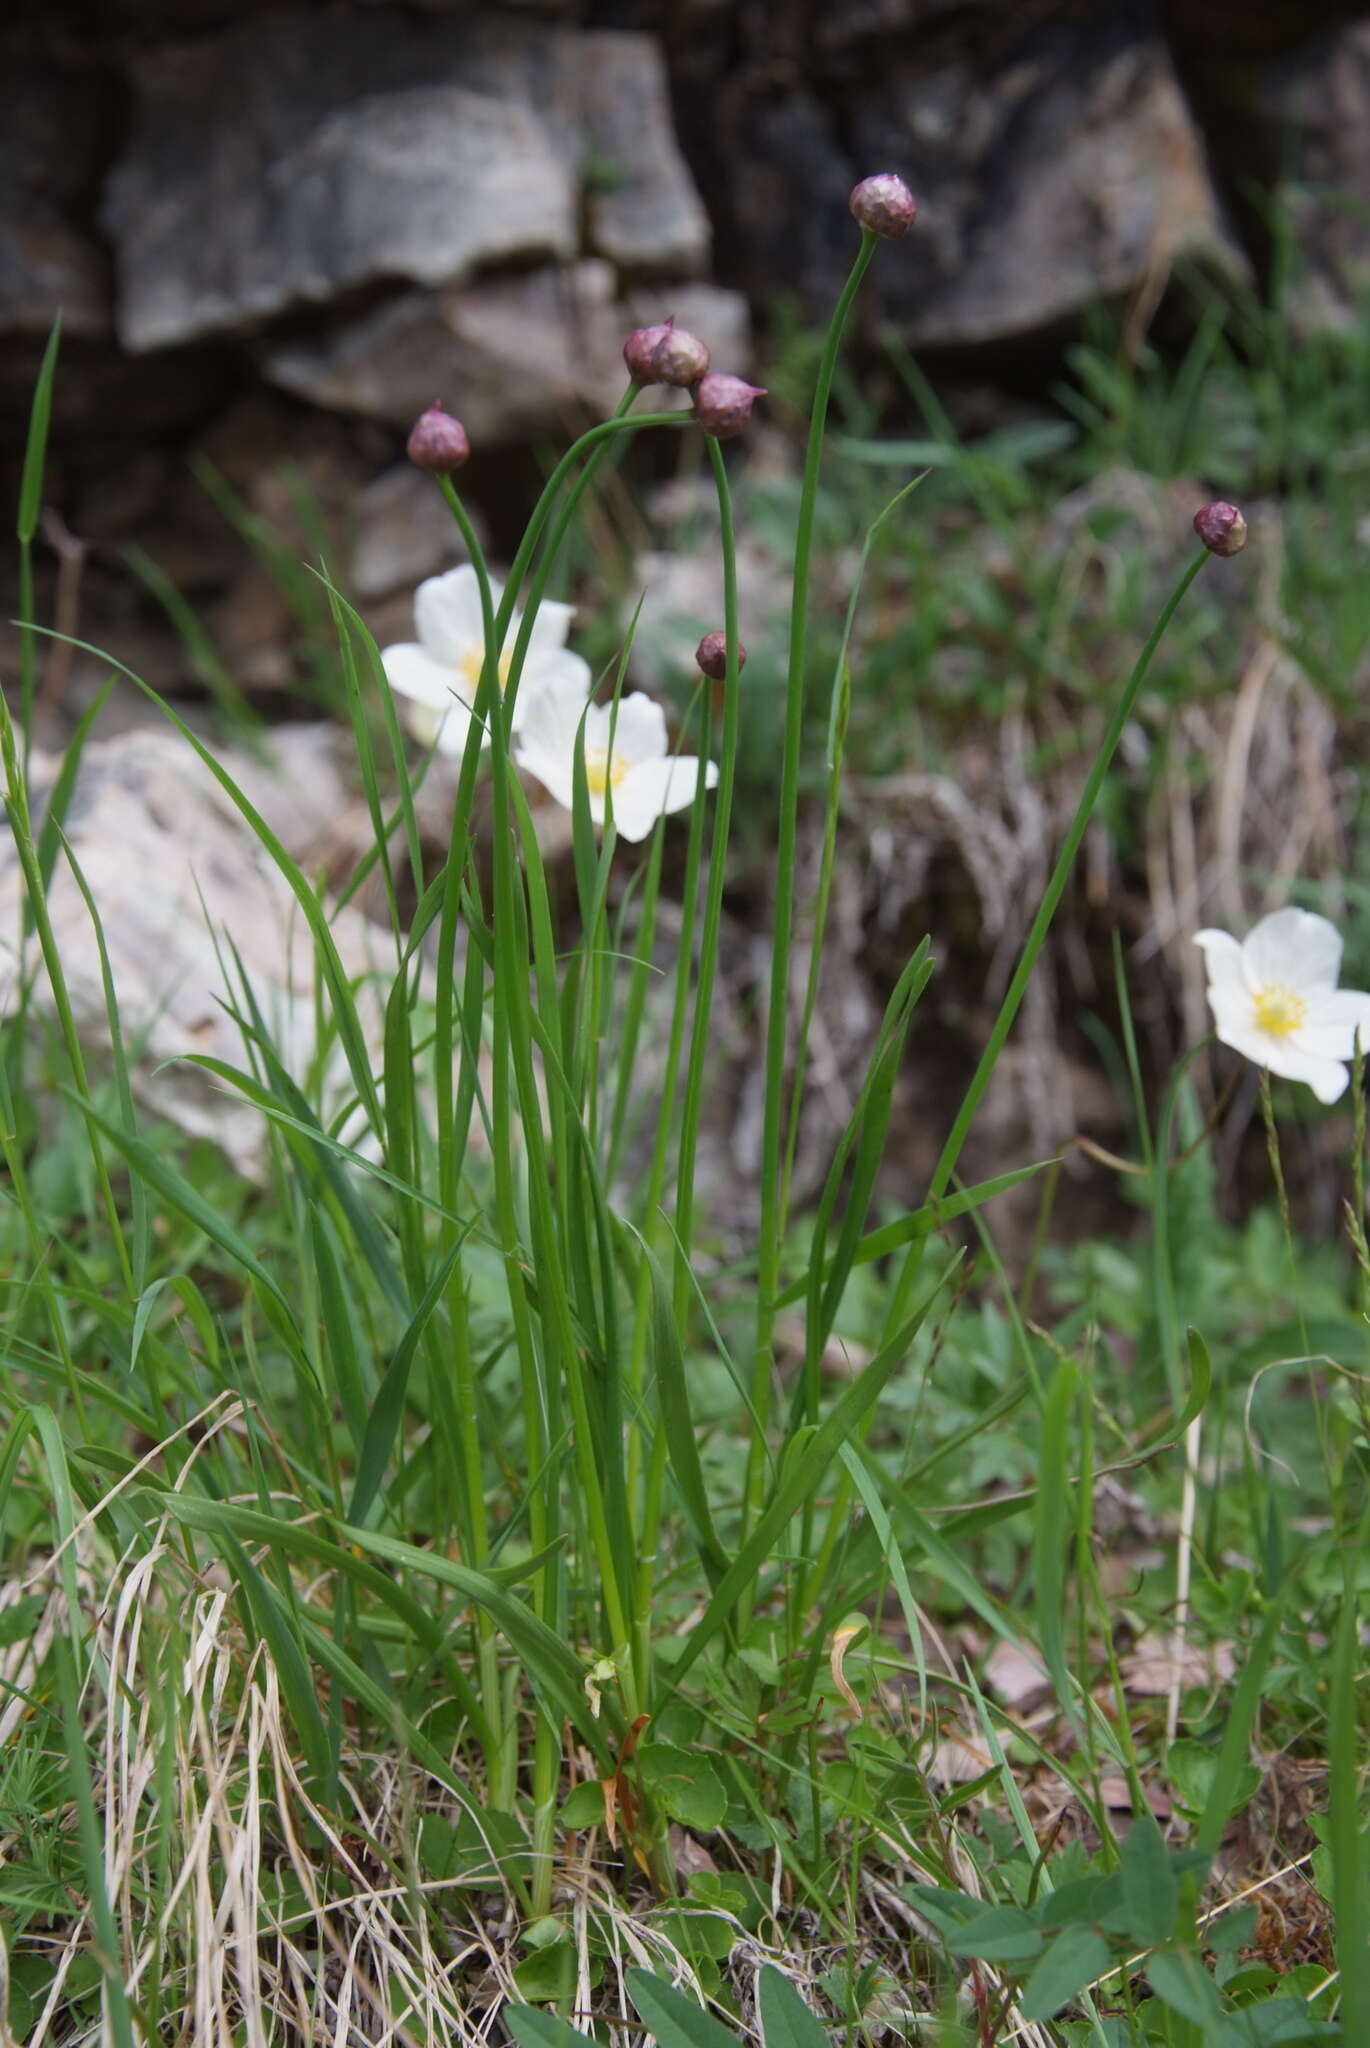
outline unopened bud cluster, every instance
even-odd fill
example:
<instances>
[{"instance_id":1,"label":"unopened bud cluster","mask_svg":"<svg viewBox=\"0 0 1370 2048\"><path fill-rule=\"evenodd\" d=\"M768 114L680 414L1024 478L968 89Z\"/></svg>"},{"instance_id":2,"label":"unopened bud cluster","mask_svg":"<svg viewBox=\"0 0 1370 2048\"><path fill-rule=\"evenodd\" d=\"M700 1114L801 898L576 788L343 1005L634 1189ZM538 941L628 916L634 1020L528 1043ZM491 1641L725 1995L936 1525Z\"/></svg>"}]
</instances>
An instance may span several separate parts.
<instances>
[{"instance_id":1,"label":"unopened bud cluster","mask_svg":"<svg viewBox=\"0 0 1370 2048\"><path fill-rule=\"evenodd\" d=\"M892 172L869 176L854 187L849 200L850 211L863 228L883 238L898 239L908 234L917 219L917 202L904 180Z\"/></svg>"},{"instance_id":2,"label":"unopened bud cluster","mask_svg":"<svg viewBox=\"0 0 1370 2048\"><path fill-rule=\"evenodd\" d=\"M409 436L407 447L408 458L420 469L435 476L450 475L465 464L470 454L469 439L463 425L436 402L417 421Z\"/></svg>"},{"instance_id":3,"label":"unopened bud cluster","mask_svg":"<svg viewBox=\"0 0 1370 2048\"><path fill-rule=\"evenodd\" d=\"M711 372L709 348L695 335L677 326L672 316L633 331L624 343L623 356L633 382L641 387L658 382L693 392L694 419L705 432L720 440L738 435L748 423L754 403L766 390L735 376ZM918 206L903 178L889 172L868 176L850 194L850 211L864 230L889 240L905 236L917 220ZM466 463L471 452L468 437L461 423L435 402L417 421L408 440L408 457L418 468L438 477L449 476ZM1220 504L1207 507L1194 519L1204 544L1217 553L1234 554L1245 542L1245 524L1235 507Z\"/></svg>"},{"instance_id":4,"label":"unopened bud cluster","mask_svg":"<svg viewBox=\"0 0 1370 2048\"><path fill-rule=\"evenodd\" d=\"M694 391L694 412L696 420L705 432L720 440L730 438L740 433L747 424L756 398L765 395L765 387L757 387L740 378L724 374L710 374L701 380Z\"/></svg>"},{"instance_id":5,"label":"unopened bud cluster","mask_svg":"<svg viewBox=\"0 0 1370 2048\"><path fill-rule=\"evenodd\" d=\"M725 680L727 673L727 637L723 631L716 630L704 635L696 649L696 664L706 678L716 682ZM745 646L739 642L736 651L736 664L739 674L747 661L747 652Z\"/></svg>"},{"instance_id":6,"label":"unopened bud cluster","mask_svg":"<svg viewBox=\"0 0 1370 2048\"><path fill-rule=\"evenodd\" d=\"M1201 507L1194 517L1194 529L1204 546L1213 554L1224 557L1234 556L1246 545L1247 524L1239 508L1225 501L1217 501Z\"/></svg>"},{"instance_id":7,"label":"unopened bud cluster","mask_svg":"<svg viewBox=\"0 0 1370 2048\"><path fill-rule=\"evenodd\" d=\"M695 335L676 326L672 315L666 321L635 330L625 342L623 356L633 381L639 384L664 383L688 390L709 372L710 356L707 346Z\"/></svg>"}]
</instances>

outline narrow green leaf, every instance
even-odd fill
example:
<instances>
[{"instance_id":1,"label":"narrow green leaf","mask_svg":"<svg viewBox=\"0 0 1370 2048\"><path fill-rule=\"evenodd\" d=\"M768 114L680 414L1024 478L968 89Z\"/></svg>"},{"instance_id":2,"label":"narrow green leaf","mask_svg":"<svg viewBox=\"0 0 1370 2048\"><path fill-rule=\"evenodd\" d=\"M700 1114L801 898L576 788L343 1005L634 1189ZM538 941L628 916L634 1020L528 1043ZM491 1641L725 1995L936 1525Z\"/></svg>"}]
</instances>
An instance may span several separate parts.
<instances>
[{"instance_id":1,"label":"narrow green leaf","mask_svg":"<svg viewBox=\"0 0 1370 2048\"><path fill-rule=\"evenodd\" d=\"M825 1269L815 1260L809 1281L807 1343L813 1365L832 1328L859 1245L860 1236L883 1159L894 1090L914 1012L933 971L930 942L924 939L905 968L887 1004L877 1046L826 1182L815 1232L815 1244L821 1247L843 1183L850 1185L836 1247Z\"/></svg>"},{"instance_id":2,"label":"narrow green leaf","mask_svg":"<svg viewBox=\"0 0 1370 2048\"><path fill-rule=\"evenodd\" d=\"M368 1415L374 1399L374 1382L363 1366L357 1346L353 1312L334 1246L332 1229L321 1209L311 1205L309 1221L311 1247L328 1361L341 1406L355 1448L360 1449L366 1437Z\"/></svg>"},{"instance_id":3,"label":"narrow green leaf","mask_svg":"<svg viewBox=\"0 0 1370 2048\"><path fill-rule=\"evenodd\" d=\"M687 1638L684 1651L673 1666L673 1678L677 1683L723 1626L740 1594L751 1584L789 1520L812 1493L843 1443L852 1436L892 1375L905 1360L908 1347L959 1261L959 1254L944 1271L918 1310L854 1379L796 1455L784 1462L776 1487L747 1540L720 1581L704 1613Z\"/></svg>"},{"instance_id":4,"label":"narrow green leaf","mask_svg":"<svg viewBox=\"0 0 1370 2048\"><path fill-rule=\"evenodd\" d=\"M48 338L34 390L20 486L17 526L17 537L22 546L29 546L36 534L40 512L55 371L60 341L61 315L59 311Z\"/></svg>"},{"instance_id":5,"label":"narrow green leaf","mask_svg":"<svg viewBox=\"0 0 1370 2048\"><path fill-rule=\"evenodd\" d=\"M58 826L56 832L65 854L67 865L84 903L91 924L99 958L115 1092L123 1127L130 1136L136 1135L136 1118L114 977L102 921L83 869ZM133 1292L141 1294L145 1281L149 1252L150 1220L147 1190L137 1173L130 1175L129 1199L133 1242L130 1263Z\"/></svg>"},{"instance_id":6,"label":"narrow green leaf","mask_svg":"<svg viewBox=\"0 0 1370 2048\"><path fill-rule=\"evenodd\" d=\"M873 1262L929 1234L938 1225L956 1219L1045 1170L1053 1161L1045 1160L1009 1172L944 1197L861 1237L850 1260L853 1268ZM784 1289L775 1299L777 1309L803 1299L811 1283L807 1274ZM826 1282L831 1267L823 1266L822 1278Z\"/></svg>"},{"instance_id":7,"label":"narrow green leaf","mask_svg":"<svg viewBox=\"0 0 1370 2048\"><path fill-rule=\"evenodd\" d=\"M1190 1391L1183 1409L1176 1417L1171 1430L1172 1438L1181 1438L1206 1407L1211 1389L1213 1373L1211 1358L1206 1342L1199 1331L1191 1325L1187 1332L1191 1377Z\"/></svg>"},{"instance_id":8,"label":"narrow green leaf","mask_svg":"<svg viewBox=\"0 0 1370 2048\"><path fill-rule=\"evenodd\" d=\"M58 1682L68 1783L77 1819L77 1833L94 1936L94 1955L101 1974L113 2048L135 2048L132 2016L124 1980L122 1945L106 1882L105 1849L102 1819L96 1808L93 1762L84 1725L72 1637L60 1633L52 1647Z\"/></svg>"},{"instance_id":9,"label":"narrow green leaf","mask_svg":"<svg viewBox=\"0 0 1370 2048\"><path fill-rule=\"evenodd\" d=\"M1370 2042L1370 1845L1367 1841L1362 1759L1363 1687L1360 1677L1364 1664L1358 1627L1358 1564L1370 1525L1367 1517L1357 1549L1346 1557L1343 1595L1331 1660L1329 1715L1330 1823L1328 1839L1336 1929L1336 1955L1341 1974L1339 2015L1346 2043Z\"/></svg>"},{"instance_id":10,"label":"narrow green leaf","mask_svg":"<svg viewBox=\"0 0 1370 2048\"><path fill-rule=\"evenodd\" d=\"M902 1528L906 1529L920 1548L929 1568L942 1579L970 1609L979 1614L1001 1639L1016 1644L1021 1640L1021 1629L1006 1618L972 1572L942 1536L929 1517L916 1507L907 1490L892 1486L874 1458L863 1446L851 1447L851 1456L860 1460L876 1485L882 1486L899 1511ZM953 1525L958 1531L966 1525L959 1519Z\"/></svg>"},{"instance_id":11,"label":"narrow green leaf","mask_svg":"<svg viewBox=\"0 0 1370 2048\"><path fill-rule=\"evenodd\" d=\"M253 1624L266 1642L281 1688L282 1697L302 1743L310 1769L320 1780L328 1774L330 1754L329 1738L307 1660L291 1618L280 1599L232 1536L224 1538L225 1548L240 1583Z\"/></svg>"},{"instance_id":12,"label":"narrow green leaf","mask_svg":"<svg viewBox=\"0 0 1370 2048\"><path fill-rule=\"evenodd\" d=\"M1229 1706L1213 1779L1194 1837L1194 1849L1211 1859L1218 1851L1228 1821L1238 1802L1239 1787L1246 1767L1251 1737L1261 1701L1266 1672L1282 1622L1282 1605L1275 1602L1253 1646Z\"/></svg>"},{"instance_id":13,"label":"narrow green leaf","mask_svg":"<svg viewBox=\"0 0 1370 2048\"><path fill-rule=\"evenodd\" d=\"M698 1453L696 1429L691 1410L685 1362L669 1287L659 1262L643 1237L630 1225L620 1222L620 1233L624 1243L631 1239L649 1276L652 1295L652 1326L657 1396L671 1470L702 1558L715 1583L727 1568L729 1560L715 1529L708 1494Z\"/></svg>"},{"instance_id":14,"label":"narrow green leaf","mask_svg":"<svg viewBox=\"0 0 1370 2048\"><path fill-rule=\"evenodd\" d=\"M1042 1416L1034 1542L1034 1576L1041 1648L1059 1705L1069 1715L1075 1714L1075 1691L1071 1682L1065 1650L1065 1551L1071 1501L1068 1444L1069 1423L1077 1384L1076 1369L1069 1360L1060 1360L1048 1387Z\"/></svg>"},{"instance_id":15,"label":"narrow green leaf","mask_svg":"<svg viewBox=\"0 0 1370 2048\"><path fill-rule=\"evenodd\" d=\"M261 1265L250 1245L174 1167L142 1139L111 1121L65 1086L61 1092L79 1105L140 1178L206 1235L270 1293L292 1321L289 1301L272 1275Z\"/></svg>"},{"instance_id":16,"label":"narrow green leaf","mask_svg":"<svg viewBox=\"0 0 1370 2048\"><path fill-rule=\"evenodd\" d=\"M400 1429L409 1374L421 1339L431 1316L443 1298L452 1271L464 1247L469 1225L451 1246L432 1279L400 1340L374 1401L359 1459L348 1520L363 1525L375 1500Z\"/></svg>"},{"instance_id":17,"label":"narrow green leaf","mask_svg":"<svg viewBox=\"0 0 1370 2048\"><path fill-rule=\"evenodd\" d=\"M37 840L39 870L45 890L50 884L63 826L69 809L86 743L93 727L114 686L114 678L110 677L101 687L84 710L65 747L59 771L49 794Z\"/></svg>"},{"instance_id":18,"label":"narrow green leaf","mask_svg":"<svg viewBox=\"0 0 1370 2048\"><path fill-rule=\"evenodd\" d=\"M570 1719L590 1748L607 1776L612 1767L607 1737L619 1733L619 1721L611 1697L606 1694L599 1719L592 1714L585 1686L586 1669L561 1638L526 1606L486 1574L458 1564L439 1555L353 1525L343 1532L361 1547L401 1567L450 1585L487 1612L522 1660L535 1687L560 1719Z\"/></svg>"}]
</instances>

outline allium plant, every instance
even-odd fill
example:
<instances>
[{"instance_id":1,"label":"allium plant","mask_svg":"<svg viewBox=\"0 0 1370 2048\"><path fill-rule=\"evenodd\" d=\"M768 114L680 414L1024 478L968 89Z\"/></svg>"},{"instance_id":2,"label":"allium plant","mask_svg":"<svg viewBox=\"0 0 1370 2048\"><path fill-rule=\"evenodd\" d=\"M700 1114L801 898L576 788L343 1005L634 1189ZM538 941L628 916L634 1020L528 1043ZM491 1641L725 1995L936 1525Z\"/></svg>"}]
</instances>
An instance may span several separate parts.
<instances>
[{"instance_id":1,"label":"allium plant","mask_svg":"<svg viewBox=\"0 0 1370 2048\"><path fill-rule=\"evenodd\" d=\"M44 904L58 839L33 827L22 767L32 700L32 646L25 635L22 731L2 729L10 818L96 1169L94 1192L120 1250L111 1281L132 1319L129 1411L139 1431L174 1428L157 1381L167 1343L149 1337L151 1229L141 1206L126 1249L106 1147L245 1277L242 1299L209 1307L190 1276L157 1275L188 1304L201 1352L217 1358L229 1309L245 1333L233 1393L245 1445L239 1485L211 1490L147 1480L116 1549L153 1524L216 1545L253 1629L276 1657L316 1811L339 1811L342 1737L396 1742L462 1814L475 1811L511 1897L535 1927L548 1926L560 1825L602 1828L664 1895L672 1890L670 1821L706 1830L735 1808L757 1841L769 1839L755 1761L799 1783L815 1725L815 1674L840 1669L852 1633L834 1560L858 1523L896 1586L916 1646L920 1627L866 1431L956 1265L926 1262L935 1229L1019 1176L960 1189L956 1168L1162 634L1210 552L1231 553L1245 529L1233 506L1207 508L1201 539L1116 702L1022 952L917 1210L873 1230L871 1212L898 1070L933 959L925 940L896 977L873 1057L818 1202L807 1260L789 1258L791 1178L835 854L857 577L831 700L826 796L804 999L794 1002L798 826L807 706L819 684L809 647L811 562L828 405L844 329L876 248L906 235L917 211L902 181L882 173L852 195L861 237L818 362L796 519L760 1109L758 1225L739 1257L750 1327L731 1351L697 1253L699 1166L741 721L747 716L726 440L745 434L760 388L707 367L707 351L665 320L628 338L629 385L614 416L583 433L552 471L502 583L493 578L455 484L467 437L440 407L417 423L410 451L448 503L469 560L418 590L415 641L378 651L338 593L330 591L375 843L350 887L378 871L393 922L394 967L378 978L384 1029L377 1059L318 894L211 752L175 719L288 882L314 944L319 1005L350 1076L367 1144L348 1146L280 1055L245 974L238 992L244 1067L205 1063L270 1117L294 1261L257 1246L139 1136L110 992L117 1094L96 1097L83 1065ZM574 614L546 596L562 549L609 450L639 433L700 435L719 501L721 624L703 634L691 713L672 730L661 706L626 686L632 647L598 685L567 643ZM1202 932L1220 1036L1334 1099L1370 997L1335 990L1339 947L1320 922L1290 911L1238 942ZM1043 1387L1038 1592L1059 1588L1073 1366ZM897 1252L882 1340L834 1391L823 1362L855 1266ZM424 870L404 721L427 748L456 758L447 854L435 873ZM709 1374L738 1391L746 1452L725 1483L701 1455L701 1396ZM1134 1768L1067 1670L1059 1601L1042 1647L1056 1697L1111 1768ZM557 907L538 843L535 783L571 813L573 918ZM638 410L643 388L665 373L695 384L694 412ZM802 1306L798 1368L782 1389L778 1320ZM928 1526L926 1554L984 1605L966 1569ZM258 1424L280 1383L295 1388L294 1430ZM1259 1699L1258 1673L1231 1726L1236 1771ZM119 1942L109 1901L95 1927L111 1988ZM670 835L680 903L668 937L660 896ZM80 1817L95 1869L100 1843L88 1784ZM54 1342L65 1346L72 1310L53 1299ZM709 1740L693 1703L722 1700ZM36 498L27 493L20 541L32 542ZM379 704L388 748L372 744Z\"/></svg>"}]
</instances>

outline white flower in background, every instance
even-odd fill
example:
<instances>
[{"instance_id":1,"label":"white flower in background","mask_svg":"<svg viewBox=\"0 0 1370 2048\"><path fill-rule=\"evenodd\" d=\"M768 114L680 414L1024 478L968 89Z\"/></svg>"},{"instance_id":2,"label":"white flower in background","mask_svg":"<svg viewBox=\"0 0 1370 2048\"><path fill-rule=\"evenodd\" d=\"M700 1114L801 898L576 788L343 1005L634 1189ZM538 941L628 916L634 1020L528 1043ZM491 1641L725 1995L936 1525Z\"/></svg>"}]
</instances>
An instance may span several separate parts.
<instances>
[{"instance_id":1,"label":"white flower in background","mask_svg":"<svg viewBox=\"0 0 1370 2048\"><path fill-rule=\"evenodd\" d=\"M478 581L474 567L465 564L419 585L414 607L417 642L393 644L380 655L392 690L404 699L405 722L425 746L436 740L441 753L460 756L464 751L484 659L484 637ZM592 684L588 663L564 646L574 607L545 600L538 608L515 704L513 730L519 731L534 697L553 686L583 704ZM505 687L521 614L514 612L500 659L500 688ZM496 611L502 596L501 585L491 583L491 598Z\"/></svg>"},{"instance_id":2,"label":"white flower in background","mask_svg":"<svg viewBox=\"0 0 1370 2048\"><path fill-rule=\"evenodd\" d=\"M700 763L696 757L671 757L662 707L642 692L621 698L615 721L611 706L585 706L584 698L564 688L550 688L530 700L528 714L515 740L516 763L536 777L559 804L572 808L575 749L580 720L584 717L584 757L591 814L597 823L604 820L607 794L611 791L614 823L622 838L639 842L649 834L659 816L683 810L693 802L698 787ZM719 777L715 763L705 764L705 786L712 789Z\"/></svg>"},{"instance_id":3,"label":"white flower in background","mask_svg":"<svg viewBox=\"0 0 1370 2048\"><path fill-rule=\"evenodd\" d=\"M1337 988L1343 942L1335 927L1322 916L1289 907L1263 918L1241 942L1225 932L1207 928L1194 938L1205 954L1208 979L1207 993L1219 1040L1278 1076L1307 1083L1322 1103L1334 1103L1346 1089L1358 1029L1363 1052L1370 1058L1370 993Z\"/></svg>"}]
</instances>

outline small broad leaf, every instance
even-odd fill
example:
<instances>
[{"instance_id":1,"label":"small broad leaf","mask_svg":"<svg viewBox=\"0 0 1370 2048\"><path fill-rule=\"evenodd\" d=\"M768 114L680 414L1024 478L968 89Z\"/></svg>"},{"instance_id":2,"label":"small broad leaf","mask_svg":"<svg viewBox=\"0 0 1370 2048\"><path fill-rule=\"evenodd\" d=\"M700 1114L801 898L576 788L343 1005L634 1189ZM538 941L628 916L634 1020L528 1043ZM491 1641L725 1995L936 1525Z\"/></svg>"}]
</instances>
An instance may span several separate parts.
<instances>
[{"instance_id":1,"label":"small broad leaf","mask_svg":"<svg viewBox=\"0 0 1370 2048\"><path fill-rule=\"evenodd\" d=\"M536 1949L515 1967L514 1981L521 1998L531 2001L548 2001L570 1997L575 1989L578 1964L577 1946L573 1939L562 1938ZM544 2048L540 2041L536 2048Z\"/></svg>"},{"instance_id":2,"label":"small broad leaf","mask_svg":"<svg viewBox=\"0 0 1370 2048\"><path fill-rule=\"evenodd\" d=\"M944 1933L956 1933L983 1910L983 1902L957 1890L914 1883L907 1888L910 1901L925 1918Z\"/></svg>"},{"instance_id":3,"label":"small broad leaf","mask_svg":"<svg viewBox=\"0 0 1370 2048\"><path fill-rule=\"evenodd\" d=\"M723 1914L694 1910L674 1904L663 1910L655 1923L677 1952L695 1962L702 1958L722 1961L729 1956L739 1937L738 1930Z\"/></svg>"},{"instance_id":4,"label":"small broad leaf","mask_svg":"<svg viewBox=\"0 0 1370 2048\"><path fill-rule=\"evenodd\" d=\"M660 2048L738 2048L738 2039L694 2001L661 1977L636 1967L628 1971L626 1977L627 1988L640 2017Z\"/></svg>"},{"instance_id":5,"label":"small broad leaf","mask_svg":"<svg viewBox=\"0 0 1370 2048\"><path fill-rule=\"evenodd\" d=\"M501 2016L520 2048L586 2048L586 2036L576 2030L566 2021L558 2016L527 2005L506 2005Z\"/></svg>"},{"instance_id":6,"label":"small broad leaf","mask_svg":"<svg viewBox=\"0 0 1370 2048\"><path fill-rule=\"evenodd\" d=\"M998 1905L978 1914L947 1941L949 1953L989 1961L1015 1964L1034 1960L1043 1952L1043 1937L1031 1915L1015 1905Z\"/></svg>"},{"instance_id":7,"label":"small broad leaf","mask_svg":"<svg viewBox=\"0 0 1370 2048\"><path fill-rule=\"evenodd\" d=\"M1154 1956L1147 1964L1147 1979L1159 1999L1172 2010L1207 2033L1221 2027L1224 2018L1221 2000L1216 1987L1196 1956L1190 1953L1171 1953Z\"/></svg>"},{"instance_id":8,"label":"small broad leaf","mask_svg":"<svg viewBox=\"0 0 1370 2048\"><path fill-rule=\"evenodd\" d=\"M419 1863L430 1878L478 1889L501 1889L509 1872L528 1866L529 1842L514 1815L487 1808L479 1814L460 1810L455 1820L434 1812L423 1815L419 1831Z\"/></svg>"},{"instance_id":9,"label":"small broad leaf","mask_svg":"<svg viewBox=\"0 0 1370 2048\"><path fill-rule=\"evenodd\" d=\"M1135 1820L1122 1846L1121 1863L1122 1890L1130 1918L1131 1931L1139 1944L1155 1948L1169 1939L1173 1933L1180 1889L1159 1823L1149 1811Z\"/></svg>"},{"instance_id":10,"label":"small broad leaf","mask_svg":"<svg viewBox=\"0 0 1370 2048\"><path fill-rule=\"evenodd\" d=\"M707 1831L719 1827L727 1808L727 1794L713 1766L702 1754L662 1742L648 1742L637 1752L644 1785L669 1816L689 1827Z\"/></svg>"},{"instance_id":11,"label":"small broad leaf","mask_svg":"<svg viewBox=\"0 0 1370 2048\"><path fill-rule=\"evenodd\" d=\"M1110 1967L1113 1952L1107 1940L1089 1926L1073 1925L1065 1928L1042 1957L1028 1980L1020 2001L1020 2011L1029 2020L1047 2020Z\"/></svg>"},{"instance_id":12,"label":"small broad leaf","mask_svg":"<svg viewBox=\"0 0 1370 2048\"><path fill-rule=\"evenodd\" d=\"M1240 2040L1241 2048L1306 2048L1317 2042L1346 2042L1342 2026L1312 2017L1301 2000L1282 1997L1243 2009L1240 2013L1227 2016L1228 2029L1239 2029L1231 2035L1234 2045Z\"/></svg>"},{"instance_id":13,"label":"small broad leaf","mask_svg":"<svg viewBox=\"0 0 1370 2048\"><path fill-rule=\"evenodd\" d=\"M605 1802L603 1781L590 1779L577 1784L569 1793L559 1809L558 1818L565 1827L582 1828L602 1825L605 1820Z\"/></svg>"},{"instance_id":14,"label":"small broad leaf","mask_svg":"<svg viewBox=\"0 0 1370 2048\"><path fill-rule=\"evenodd\" d=\"M829 2048L828 2036L791 1981L777 1968L768 1964L758 1973L757 2002L765 2048Z\"/></svg>"}]
</instances>

